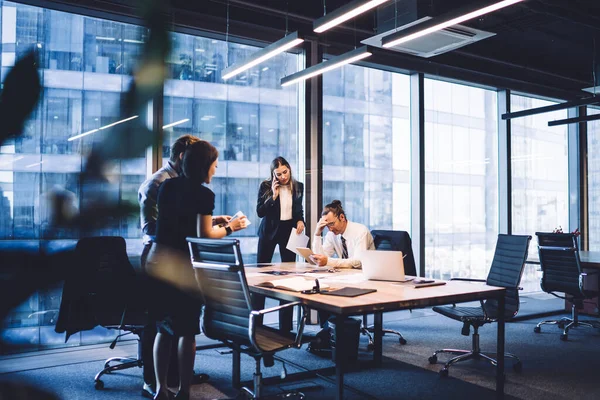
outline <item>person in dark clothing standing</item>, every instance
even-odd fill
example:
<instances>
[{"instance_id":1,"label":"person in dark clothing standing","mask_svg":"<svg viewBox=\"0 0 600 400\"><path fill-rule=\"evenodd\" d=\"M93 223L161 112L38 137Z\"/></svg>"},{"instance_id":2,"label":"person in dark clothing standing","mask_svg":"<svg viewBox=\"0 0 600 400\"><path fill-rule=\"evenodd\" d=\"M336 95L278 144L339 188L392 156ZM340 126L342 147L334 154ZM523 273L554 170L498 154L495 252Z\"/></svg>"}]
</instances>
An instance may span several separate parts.
<instances>
[{"instance_id":1,"label":"person in dark clothing standing","mask_svg":"<svg viewBox=\"0 0 600 400\"><path fill-rule=\"evenodd\" d=\"M288 262L295 261L296 254L286 248L293 227L298 235L304 231L303 197L304 189L303 184L293 178L290 164L282 157L277 157L272 161L270 169L271 173L269 178L261 183L259 190L257 202L257 215L262 218L258 231L259 237L257 263L271 263L275 248L278 244L282 262Z\"/></svg>"},{"instance_id":2,"label":"person in dark clothing standing","mask_svg":"<svg viewBox=\"0 0 600 400\"><path fill-rule=\"evenodd\" d=\"M150 254L147 263L148 274L171 283L171 287L162 287L156 297L160 302L154 306L152 314L157 320L158 333L154 345L154 363L157 384L155 399L166 400L170 398L166 383L173 339L178 342L179 388L176 399L189 399L192 374L195 356L195 335L200 333L199 321L202 304L198 294L186 238L196 236L211 238L221 238L246 227L247 221L245 216L229 221L226 226L215 225L212 216L215 204L215 194L203 184L210 183L218 164L218 150L206 141L200 140L190 145L184 153L182 166L183 176L166 180L160 187L158 195L158 213L155 254Z\"/></svg>"}]
</instances>

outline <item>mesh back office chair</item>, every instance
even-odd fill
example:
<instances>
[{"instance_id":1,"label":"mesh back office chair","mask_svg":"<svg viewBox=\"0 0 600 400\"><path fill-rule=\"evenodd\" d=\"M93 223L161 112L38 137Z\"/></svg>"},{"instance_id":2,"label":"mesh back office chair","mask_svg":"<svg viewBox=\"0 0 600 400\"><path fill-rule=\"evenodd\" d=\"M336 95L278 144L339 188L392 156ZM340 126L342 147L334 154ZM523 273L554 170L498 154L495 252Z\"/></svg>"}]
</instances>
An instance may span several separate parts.
<instances>
[{"instance_id":1,"label":"mesh back office chair","mask_svg":"<svg viewBox=\"0 0 600 400\"><path fill-rule=\"evenodd\" d=\"M244 393L252 398L262 398L262 375L260 369L261 358L267 368L274 365L274 354L278 351L294 347L299 349L306 318L306 308L298 301L263 310L253 310L251 304L251 294L247 283L238 240L223 239L219 240L211 239L187 238L191 255L192 263L204 302L204 311L202 321L203 330L207 337L223 342L233 349L235 354L246 353L255 359L256 365L253 378L254 390L243 388ZM264 314L300 305L303 311L296 335L264 326L259 322ZM239 376L239 363L234 361L234 382ZM280 395L286 397L294 396L303 399L303 393L293 392Z\"/></svg>"},{"instance_id":2,"label":"mesh back office chair","mask_svg":"<svg viewBox=\"0 0 600 400\"><path fill-rule=\"evenodd\" d=\"M389 251L402 251L405 256L404 261L404 266L405 274L413 276L417 275L415 262L412 247L412 242L409 234L405 231L383 230L371 230L376 250ZM374 326L368 326L367 319L367 315L363 315L363 326L361 332L369 337L369 343L367 349L372 351L373 347L373 340L371 334L374 330ZM388 329L383 329L383 334L396 334L399 338L399 343L405 345L407 341L400 332Z\"/></svg>"},{"instance_id":3,"label":"mesh back office chair","mask_svg":"<svg viewBox=\"0 0 600 400\"><path fill-rule=\"evenodd\" d=\"M140 336L147 319L145 307L141 306L142 301L133 295L139 293L135 271L128 259L125 240L121 237L90 237L79 240L75 249L73 264L65 281L56 332L66 332L66 340L75 332L91 329L98 325L111 329L118 329L126 332L118 334L110 345L111 350L122 336L133 333L138 336L138 353L136 358L113 357L106 360L104 367L95 377L95 389L104 389L104 383L100 378L105 374L129 368L142 366Z\"/></svg>"},{"instance_id":4,"label":"mesh back office chair","mask_svg":"<svg viewBox=\"0 0 600 400\"><path fill-rule=\"evenodd\" d=\"M528 247L532 236L522 236L499 234L493 260L488 276L486 280L457 278L452 280L484 282L488 285L506 288L505 297L505 319L509 320L518 314L519 302L518 290L528 252ZM434 365L437 361L437 355L441 353L448 353L458 355L447 362L440 372L440 376L448 376L448 369L453 364L465 360L483 358L496 367L497 361L490 355L496 355L495 351L487 354L480 351L478 329L485 324L496 321L498 314L496 298L481 302L481 307L435 306L432 310L445 316L463 323L462 334L469 337L470 327L473 327L472 350L441 349L437 351L429 358L429 362ZM513 367L517 372L521 371L522 364L518 357L507 352L505 356L515 359Z\"/></svg>"},{"instance_id":5,"label":"mesh back office chair","mask_svg":"<svg viewBox=\"0 0 600 400\"><path fill-rule=\"evenodd\" d=\"M559 320L546 320L538 323L533 332L540 333L542 324L555 324L564 331L559 338L564 341L568 340L568 330L579 326L598 327L598 321L579 321L578 314L578 309L583 307L583 300L599 296L597 291L583 290L583 279L586 274L582 272L577 244L577 237L571 233L547 233L537 232L539 257L542 270L541 287L543 291L560 298L567 299L572 302L572 315L570 319L566 317ZM566 296L559 296L555 292L564 293Z\"/></svg>"}]
</instances>

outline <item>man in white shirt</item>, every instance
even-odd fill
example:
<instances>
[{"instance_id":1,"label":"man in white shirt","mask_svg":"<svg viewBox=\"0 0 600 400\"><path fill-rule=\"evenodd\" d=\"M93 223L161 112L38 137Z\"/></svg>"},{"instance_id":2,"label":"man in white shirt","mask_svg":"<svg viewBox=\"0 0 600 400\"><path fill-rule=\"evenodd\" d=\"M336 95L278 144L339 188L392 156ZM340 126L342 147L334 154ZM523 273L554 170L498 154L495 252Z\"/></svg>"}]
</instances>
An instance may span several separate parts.
<instances>
[{"instance_id":1,"label":"man in white shirt","mask_svg":"<svg viewBox=\"0 0 600 400\"><path fill-rule=\"evenodd\" d=\"M313 238L312 249L315 254L311 257L320 266L330 266L334 268L361 268L361 261L355 258L356 254L364 250L375 250L373 238L368 228L361 224L349 221L348 220L342 207L342 203L338 200L334 200L329 204L324 207L321 218L318 222ZM323 231L326 226L329 231L322 240L321 236Z\"/></svg>"}]
</instances>

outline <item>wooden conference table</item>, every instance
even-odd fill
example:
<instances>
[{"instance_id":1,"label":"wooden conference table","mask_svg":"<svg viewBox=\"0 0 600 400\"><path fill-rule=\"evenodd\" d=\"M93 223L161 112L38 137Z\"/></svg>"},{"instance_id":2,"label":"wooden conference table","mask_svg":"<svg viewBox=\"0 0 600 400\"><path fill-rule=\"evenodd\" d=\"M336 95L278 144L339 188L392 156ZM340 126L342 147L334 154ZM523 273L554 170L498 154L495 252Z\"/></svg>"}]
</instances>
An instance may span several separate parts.
<instances>
[{"instance_id":1,"label":"wooden conference table","mask_svg":"<svg viewBox=\"0 0 600 400\"><path fill-rule=\"evenodd\" d=\"M361 280L362 274L360 270L341 270L340 272L319 274L319 280L328 283L331 289L345 287L374 288L376 292L354 297L343 297L320 294L309 294L256 286L263 282L290 277L290 275L280 276L262 273L271 270L296 272L302 275L308 270L315 270L315 265L291 262L258 267L247 266L245 270L247 279L251 292L280 300L299 301L311 308L330 312L338 318L335 327L335 337L340 337L344 325L343 319L355 315L374 314L374 345L373 362L377 368L382 362L382 329L384 312L418 308L495 298L498 300L499 314L497 329L497 361L496 392L498 398L502 398L504 391L504 360L505 332L504 309L505 305L504 288L488 286L480 283L472 283L456 281L448 281L445 285L420 288L415 288L411 282L401 283ZM336 389L336 399L343 399L343 353L337 350L335 359ZM304 275L308 279L316 279L311 275Z\"/></svg>"}]
</instances>

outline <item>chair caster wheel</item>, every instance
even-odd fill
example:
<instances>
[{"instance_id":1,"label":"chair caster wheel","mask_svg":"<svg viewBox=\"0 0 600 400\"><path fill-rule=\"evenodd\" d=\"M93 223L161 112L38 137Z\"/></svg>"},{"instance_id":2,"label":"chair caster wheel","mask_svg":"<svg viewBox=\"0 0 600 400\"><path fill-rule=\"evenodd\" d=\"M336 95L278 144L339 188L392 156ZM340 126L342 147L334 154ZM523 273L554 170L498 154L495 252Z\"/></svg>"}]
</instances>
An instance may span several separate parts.
<instances>
[{"instance_id":1,"label":"chair caster wheel","mask_svg":"<svg viewBox=\"0 0 600 400\"><path fill-rule=\"evenodd\" d=\"M405 338L401 337L399 338L399 342L401 345L405 345L407 344L407 340Z\"/></svg>"},{"instance_id":2,"label":"chair caster wheel","mask_svg":"<svg viewBox=\"0 0 600 400\"><path fill-rule=\"evenodd\" d=\"M568 335L566 334L562 334L561 333L560 338L563 341L567 341L568 339Z\"/></svg>"},{"instance_id":3,"label":"chair caster wheel","mask_svg":"<svg viewBox=\"0 0 600 400\"><path fill-rule=\"evenodd\" d=\"M518 373L521 373L522 371L522 362L519 361L513 365L513 370Z\"/></svg>"},{"instance_id":4,"label":"chair caster wheel","mask_svg":"<svg viewBox=\"0 0 600 400\"><path fill-rule=\"evenodd\" d=\"M373 351L374 349L374 344L370 343L367 346L367 351Z\"/></svg>"},{"instance_id":5,"label":"chair caster wheel","mask_svg":"<svg viewBox=\"0 0 600 400\"><path fill-rule=\"evenodd\" d=\"M96 390L100 390L104 389L104 385L103 381L99 380L96 380L94 386Z\"/></svg>"},{"instance_id":6,"label":"chair caster wheel","mask_svg":"<svg viewBox=\"0 0 600 400\"><path fill-rule=\"evenodd\" d=\"M447 368L443 368L439 373L441 378L442 377L444 378L448 377L449 373L448 369Z\"/></svg>"},{"instance_id":7,"label":"chair caster wheel","mask_svg":"<svg viewBox=\"0 0 600 400\"><path fill-rule=\"evenodd\" d=\"M533 330L535 333L540 333L541 331L541 327L537 326L535 326Z\"/></svg>"},{"instance_id":8,"label":"chair caster wheel","mask_svg":"<svg viewBox=\"0 0 600 400\"><path fill-rule=\"evenodd\" d=\"M437 362L437 357L438 356L434 355L430 357L429 356L428 360L430 364L436 364Z\"/></svg>"}]
</instances>

